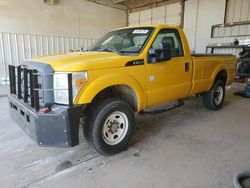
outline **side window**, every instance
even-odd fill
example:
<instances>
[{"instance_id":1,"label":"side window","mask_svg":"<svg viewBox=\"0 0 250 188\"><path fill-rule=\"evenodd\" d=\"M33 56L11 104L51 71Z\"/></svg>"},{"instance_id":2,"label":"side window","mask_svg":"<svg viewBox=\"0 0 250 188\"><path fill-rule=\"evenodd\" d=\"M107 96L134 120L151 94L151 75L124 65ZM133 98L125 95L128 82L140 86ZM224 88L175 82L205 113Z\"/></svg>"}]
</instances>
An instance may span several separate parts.
<instances>
[{"instance_id":1,"label":"side window","mask_svg":"<svg viewBox=\"0 0 250 188\"><path fill-rule=\"evenodd\" d=\"M153 50L157 49L159 47L159 43L166 42L170 43L171 47L171 53L172 57L184 56L183 51L182 43L181 41L178 30L174 29L164 29L160 31L156 37L155 40L152 45L151 48Z\"/></svg>"}]
</instances>

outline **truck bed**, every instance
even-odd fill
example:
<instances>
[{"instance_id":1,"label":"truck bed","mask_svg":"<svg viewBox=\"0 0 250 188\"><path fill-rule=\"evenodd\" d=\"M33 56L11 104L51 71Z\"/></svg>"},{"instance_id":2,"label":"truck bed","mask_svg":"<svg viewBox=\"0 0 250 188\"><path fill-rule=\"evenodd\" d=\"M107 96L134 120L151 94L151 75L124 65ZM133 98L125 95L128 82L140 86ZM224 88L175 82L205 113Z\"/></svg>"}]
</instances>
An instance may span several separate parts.
<instances>
[{"instance_id":1,"label":"truck bed","mask_svg":"<svg viewBox=\"0 0 250 188\"><path fill-rule=\"evenodd\" d=\"M193 87L191 93L191 95L200 93L208 91L212 86L215 75L214 74L216 73L213 71L221 67L228 73L227 77L227 81L226 85L230 85L233 81L236 67L236 58L234 55L230 54L192 54L193 66Z\"/></svg>"}]
</instances>

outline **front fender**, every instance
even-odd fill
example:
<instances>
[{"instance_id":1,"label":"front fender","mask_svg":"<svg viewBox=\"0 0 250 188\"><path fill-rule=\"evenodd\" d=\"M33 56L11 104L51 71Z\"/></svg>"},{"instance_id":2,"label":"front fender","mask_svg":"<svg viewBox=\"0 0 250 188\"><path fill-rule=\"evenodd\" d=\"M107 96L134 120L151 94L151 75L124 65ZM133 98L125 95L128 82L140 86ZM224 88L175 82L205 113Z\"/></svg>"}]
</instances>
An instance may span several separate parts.
<instances>
[{"instance_id":1,"label":"front fender","mask_svg":"<svg viewBox=\"0 0 250 188\"><path fill-rule=\"evenodd\" d=\"M142 88L136 79L131 76L127 74L117 74L111 73L113 74L109 74L102 76L98 77L97 79L93 80L88 84L84 87L81 90L76 98L75 103L78 104L84 104L91 103L91 102L97 94L106 88L117 85L125 85L130 87L135 93L138 101L137 108L138 111L142 110L145 106L145 96Z\"/></svg>"}]
</instances>

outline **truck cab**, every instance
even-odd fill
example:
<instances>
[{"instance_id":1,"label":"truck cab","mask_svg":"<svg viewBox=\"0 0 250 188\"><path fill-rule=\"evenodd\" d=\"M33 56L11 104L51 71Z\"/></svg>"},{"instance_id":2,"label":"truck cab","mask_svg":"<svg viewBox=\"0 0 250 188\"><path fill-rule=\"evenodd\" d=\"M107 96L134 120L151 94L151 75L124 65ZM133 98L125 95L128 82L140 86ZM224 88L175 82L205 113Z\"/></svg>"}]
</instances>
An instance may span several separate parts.
<instances>
[{"instance_id":1,"label":"truck cab","mask_svg":"<svg viewBox=\"0 0 250 188\"><path fill-rule=\"evenodd\" d=\"M175 100L180 101L188 96L199 95L203 97L203 105L210 110L219 110L222 106L225 95L225 86L231 84L234 78L236 63L236 57L229 54L191 54L187 40L182 29L176 26L168 25L151 25L145 26L121 28L110 32L100 39L86 51L81 51L35 58L29 61L21 62L18 67L9 66L11 92L9 98L10 110L13 118L28 135L40 145L44 146L74 146L79 144L79 124L82 123L85 137L91 148L104 155L111 155L123 151L127 146L135 127L135 112L142 114L149 108L158 106Z\"/></svg>"}]
</instances>

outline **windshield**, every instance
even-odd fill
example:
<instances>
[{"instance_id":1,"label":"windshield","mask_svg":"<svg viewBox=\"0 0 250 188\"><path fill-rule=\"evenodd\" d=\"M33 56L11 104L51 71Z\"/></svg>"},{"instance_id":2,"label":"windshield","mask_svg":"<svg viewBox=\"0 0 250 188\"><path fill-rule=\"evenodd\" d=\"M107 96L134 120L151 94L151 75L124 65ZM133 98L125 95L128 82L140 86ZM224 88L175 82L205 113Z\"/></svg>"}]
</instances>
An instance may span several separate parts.
<instances>
[{"instance_id":1,"label":"windshield","mask_svg":"<svg viewBox=\"0 0 250 188\"><path fill-rule=\"evenodd\" d=\"M139 27L137 28L130 28L113 31L109 33L103 37L91 46L88 50L89 51L106 51L118 53L139 53L143 48L146 42L153 30L153 27Z\"/></svg>"}]
</instances>

